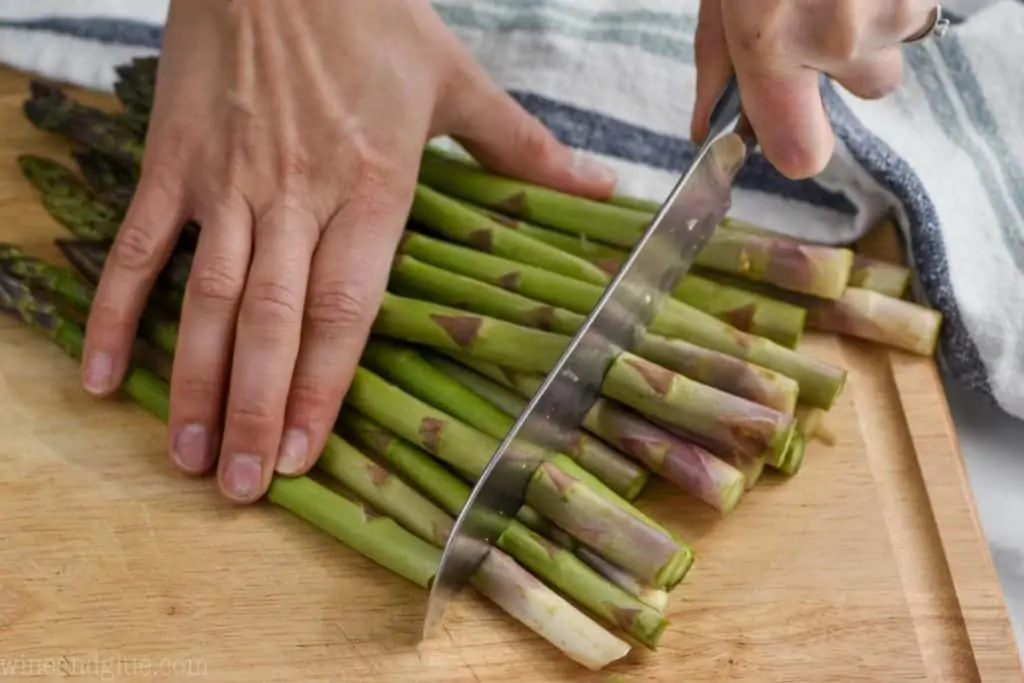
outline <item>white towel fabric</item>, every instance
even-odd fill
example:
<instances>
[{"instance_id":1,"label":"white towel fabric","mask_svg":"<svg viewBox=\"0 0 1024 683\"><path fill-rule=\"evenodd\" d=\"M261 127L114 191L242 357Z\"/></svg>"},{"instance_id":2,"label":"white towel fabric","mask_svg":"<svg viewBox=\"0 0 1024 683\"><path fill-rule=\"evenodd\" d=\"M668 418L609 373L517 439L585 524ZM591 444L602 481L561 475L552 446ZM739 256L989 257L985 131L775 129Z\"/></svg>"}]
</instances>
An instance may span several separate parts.
<instances>
[{"instance_id":1,"label":"white towel fabric","mask_svg":"<svg viewBox=\"0 0 1024 683\"><path fill-rule=\"evenodd\" d=\"M828 170L814 181L790 182L756 156L741 175L732 213L782 232L829 242L851 241L884 212L894 209L910 247L917 276L916 293L945 313L941 358L954 378L1018 418L1024 418L1024 121L1024 4L1011 1L966 1L945 5L953 10L975 10L968 16L954 16L954 27L944 38L906 47L906 77L900 91L882 101L863 102L827 82L822 88L838 138L837 153ZM694 86L693 42L698 0L434 0L435 7L496 79L566 142L600 156L620 172L621 191L655 199L662 199L694 151L686 139ZM115 66L135 56L157 52L168 0L0 0L0 62L53 78L107 91L112 88Z\"/></svg>"}]
</instances>

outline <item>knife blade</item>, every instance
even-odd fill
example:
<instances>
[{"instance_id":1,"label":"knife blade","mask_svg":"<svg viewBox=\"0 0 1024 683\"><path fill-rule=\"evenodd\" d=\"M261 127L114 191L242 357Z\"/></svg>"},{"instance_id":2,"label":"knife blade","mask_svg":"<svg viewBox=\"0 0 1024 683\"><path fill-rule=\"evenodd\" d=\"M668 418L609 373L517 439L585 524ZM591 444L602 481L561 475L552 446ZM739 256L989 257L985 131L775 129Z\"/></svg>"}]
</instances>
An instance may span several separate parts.
<instances>
[{"instance_id":1,"label":"knife blade","mask_svg":"<svg viewBox=\"0 0 1024 683\"><path fill-rule=\"evenodd\" d=\"M539 463L534 455L543 451L560 452L568 445L570 437L599 396L605 372L619 352L633 349L665 297L692 265L696 256L731 205L731 185L748 152L748 141L730 130L741 118L740 96L734 77L725 87L712 111L708 137L575 335L492 456L475 485L448 538L429 595L422 638L429 638L442 623L446 608L474 574L524 503L527 485Z\"/></svg>"}]
</instances>

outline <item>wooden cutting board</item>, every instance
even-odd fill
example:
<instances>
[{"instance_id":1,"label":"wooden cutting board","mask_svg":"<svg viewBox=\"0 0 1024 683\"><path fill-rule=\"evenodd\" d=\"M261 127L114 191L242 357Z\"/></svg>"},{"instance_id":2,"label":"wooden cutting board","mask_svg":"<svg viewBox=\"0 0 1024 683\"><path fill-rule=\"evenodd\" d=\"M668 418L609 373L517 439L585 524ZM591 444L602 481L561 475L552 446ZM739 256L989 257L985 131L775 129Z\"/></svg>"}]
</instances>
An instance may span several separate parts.
<instances>
[{"instance_id":1,"label":"wooden cutting board","mask_svg":"<svg viewBox=\"0 0 1024 683\"><path fill-rule=\"evenodd\" d=\"M980 681L999 683L1024 680L995 571L977 517L939 378L932 362L833 337L808 336L806 352L849 368L851 378L829 422L839 438L834 448L814 443L798 478L761 484L727 520L655 483L640 504L695 545L700 558L670 602L672 624L657 653L639 651L607 672L587 672L471 592L451 608L444 637L417 644L426 595L280 510L264 506L235 508L221 502L210 481L185 480L170 468L162 423L124 400L91 400L79 387L76 365L36 334L6 319L0 325L0 569L0 676L18 680L193 680L282 682L411 683L661 682L782 681L817 682ZM30 128L20 113L28 79L0 70L0 240L15 241L42 256L57 258L51 240L61 233L16 171L17 152L61 153L65 145Z\"/></svg>"}]
</instances>

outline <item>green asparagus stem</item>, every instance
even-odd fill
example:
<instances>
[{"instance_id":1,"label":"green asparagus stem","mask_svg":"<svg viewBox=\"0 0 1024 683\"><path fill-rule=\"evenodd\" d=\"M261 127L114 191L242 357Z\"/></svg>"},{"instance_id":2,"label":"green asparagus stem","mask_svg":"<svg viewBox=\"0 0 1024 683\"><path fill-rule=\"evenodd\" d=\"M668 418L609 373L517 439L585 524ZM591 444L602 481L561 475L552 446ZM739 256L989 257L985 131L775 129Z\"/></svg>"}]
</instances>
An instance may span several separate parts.
<instances>
[{"instance_id":1,"label":"green asparagus stem","mask_svg":"<svg viewBox=\"0 0 1024 683\"><path fill-rule=\"evenodd\" d=\"M106 257L110 246L110 242L95 240L82 240L78 239L72 240L59 238L54 241L63 255L77 272L88 282L94 285L98 284L102 273Z\"/></svg>"},{"instance_id":2,"label":"green asparagus stem","mask_svg":"<svg viewBox=\"0 0 1024 683\"><path fill-rule=\"evenodd\" d=\"M642 580L663 587L681 579L693 561L693 552L608 489L602 490L578 471L571 459L555 454L550 461L539 464L527 488L526 503L606 559L629 571ZM356 371L345 402L398 435L452 466L470 480L476 480L500 442L403 391L361 366ZM536 453L517 449L507 453L506 457L519 458L525 465L537 465Z\"/></svg>"},{"instance_id":3,"label":"green asparagus stem","mask_svg":"<svg viewBox=\"0 0 1024 683\"><path fill-rule=\"evenodd\" d=\"M588 262L519 233L420 183L416 189L410 215L411 219L425 226L432 231L448 239L487 253L491 253L516 261L531 263L537 266L566 276L600 285L607 283L608 277L599 269Z\"/></svg>"},{"instance_id":4,"label":"green asparagus stem","mask_svg":"<svg viewBox=\"0 0 1024 683\"><path fill-rule=\"evenodd\" d=\"M651 220L651 215L572 196L543 187L493 174L434 149L429 149L423 154L420 172L420 182L451 197L456 197L496 211L507 216L526 220L598 240L612 245L630 248L643 234Z\"/></svg>"},{"instance_id":5,"label":"green asparagus stem","mask_svg":"<svg viewBox=\"0 0 1024 683\"><path fill-rule=\"evenodd\" d=\"M474 316L421 302L414 302L389 295L385 297L383 316L378 315L374 330L383 336L424 345L438 350L462 352L476 358L519 370L547 373L569 341L567 337L522 327L484 316ZM718 455L718 448L758 456L768 449L784 448L794 425L790 416L686 378L631 354L621 354L614 364L639 362L655 384L644 396L644 406L650 408L661 400L670 401L660 406L658 416L691 430ZM610 385L631 376L634 371L607 373L601 390L605 397L615 393L638 401L638 394L630 388ZM671 393L660 397L655 387L674 378ZM722 419L709 419L720 409ZM646 414L647 410L637 405L630 406ZM531 345L527 339L532 335L537 340ZM694 405L670 402L687 400ZM487 335L481 343L477 336L482 334ZM695 413L686 413L693 406ZM507 347L516 341L514 349ZM510 335L504 339L504 330Z\"/></svg>"},{"instance_id":6,"label":"green asparagus stem","mask_svg":"<svg viewBox=\"0 0 1024 683\"><path fill-rule=\"evenodd\" d=\"M274 477L268 491L268 500L302 518L384 567L423 587L431 586L440 560L440 550L417 537L388 517L378 515L305 477L295 478ZM629 653L628 644L614 636L545 586L507 556L497 550L492 552L470 580L476 588L512 616L552 643L573 660L596 671ZM9 274L0 273L0 308L48 336L73 358L81 359L85 335L77 324L65 318L52 306L38 299L29 287ZM169 389L167 383L143 369L130 368L120 390L166 423L169 412Z\"/></svg>"},{"instance_id":7,"label":"green asparagus stem","mask_svg":"<svg viewBox=\"0 0 1024 683\"><path fill-rule=\"evenodd\" d=\"M339 417L338 425L343 434L379 457L384 459L436 503L453 515L459 514L469 497L469 487L437 460L350 407L346 407ZM598 555L580 545L570 536L545 520L530 507L524 505L517 516L516 522L537 533L556 541L562 547L570 550L590 567L640 601L662 613L667 603L667 593L663 590L645 586L627 572L609 563Z\"/></svg>"},{"instance_id":8,"label":"green asparagus stem","mask_svg":"<svg viewBox=\"0 0 1024 683\"><path fill-rule=\"evenodd\" d=\"M19 168L24 178L41 194L85 201L92 201L93 193L86 184L82 182L73 171L55 160L34 154L22 154L17 157Z\"/></svg>"},{"instance_id":9,"label":"green asparagus stem","mask_svg":"<svg viewBox=\"0 0 1024 683\"><path fill-rule=\"evenodd\" d=\"M672 292L673 297L730 324L737 329L772 340L788 348L796 348L802 336L807 312L792 304L756 294L738 287L732 287L692 273L681 278ZM580 237L506 218L506 224L534 239L586 260L610 275L615 274L628 256L628 251L586 240ZM500 215L475 207L492 218ZM528 260L512 259L521 263L532 264Z\"/></svg>"},{"instance_id":10,"label":"green asparagus stem","mask_svg":"<svg viewBox=\"0 0 1024 683\"><path fill-rule=\"evenodd\" d=\"M748 362L731 355L703 347L683 340L648 334L639 339L635 350L636 354L688 378L786 414L793 414L800 392L799 384L791 378L781 373Z\"/></svg>"},{"instance_id":11,"label":"green asparagus stem","mask_svg":"<svg viewBox=\"0 0 1024 683\"><path fill-rule=\"evenodd\" d=\"M451 517L422 496L412 487L389 470L366 456L351 444L331 433L327 439L323 452L317 462L317 467L331 476L372 506L393 518L420 538L436 546L443 548L452 530L454 524Z\"/></svg>"},{"instance_id":12,"label":"green asparagus stem","mask_svg":"<svg viewBox=\"0 0 1024 683\"><path fill-rule=\"evenodd\" d=\"M267 495L270 502L289 511L329 534L344 544L387 569L422 587L429 588L433 582L440 559L440 550L409 532L392 519L378 514L366 506L348 499L307 477L289 478L276 476L271 482Z\"/></svg>"},{"instance_id":13,"label":"green asparagus stem","mask_svg":"<svg viewBox=\"0 0 1024 683\"><path fill-rule=\"evenodd\" d=\"M668 481L725 514L731 513L744 492L744 480L741 473L698 446L685 443L625 408L605 399L598 399L582 421L584 427L622 452L628 454ZM536 392L543 380L540 376L522 377L517 385L527 389L523 395L497 381L462 364L429 354L428 362L511 416L518 416L528 403L526 397Z\"/></svg>"},{"instance_id":14,"label":"green asparagus stem","mask_svg":"<svg viewBox=\"0 0 1024 683\"><path fill-rule=\"evenodd\" d=\"M541 330L519 326L486 316L471 314L464 311L418 300L386 293L373 325L373 332L382 336L444 350L463 351L498 364L536 372L547 373L562 354L570 338Z\"/></svg>"},{"instance_id":15,"label":"green asparagus stem","mask_svg":"<svg viewBox=\"0 0 1024 683\"><path fill-rule=\"evenodd\" d=\"M875 291L890 297L899 299L905 297L911 278L911 271L907 267L875 259L859 254L855 254L848 286Z\"/></svg>"},{"instance_id":16,"label":"green asparagus stem","mask_svg":"<svg viewBox=\"0 0 1024 683\"><path fill-rule=\"evenodd\" d=\"M494 438L501 439L511 430L515 423L514 419L432 365L414 347L373 338L367 345L361 359L362 364L409 393ZM635 500L649 479L649 473L642 467L586 434L578 433L575 440L563 451L582 467L611 489L628 500Z\"/></svg>"},{"instance_id":17,"label":"green asparagus stem","mask_svg":"<svg viewBox=\"0 0 1024 683\"><path fill-rule=\"evenodd\" d=\"M527 298L514 293L420 261L408 255L398 254L392 267L389 284L394 293L497 318L524 326L571 335L583 324L584 316Z\"/></svg>"},{"instance_id":18,"label":"green asparagus stem","mask_svg":"<svg viewBox=\"0 0 1024 683\"><path fill-rule=\"evenodd\" d=\"M400 255L396 258L389 285L395 294L449 306L501 319L518 325L573 335L583 322L585 316L532 300L504 289L421 262L407 255ZM646 335L638 341L636 353L692 379L783 412L792 413L797 401L799 386L795 381L784 375L750 364L728 355L684 342L653 335Z\"/></svg>"},{"instance_id":19,"label":"green asparagus stem","mask_svg":"<svg viewBox=\"0 0 1024 683\"><path fill-rule=\"evenodd\" d=\"M557 546L514 519L497 540L497 545L539 577L607 623L622 629L648 648L655 649L661 634L668 622L665 617L603 578L565 548ZM470 495L470 487L442 468L434 467L434 461L426 453L380 433L373 438L379 443L374 450L386 457L389 450L403 452L398 459L406 468L396 465L397 470L418 484L441 488L445 492L438 497L448 500L447 514L429 504L420 494L403 483L386 501L372 481L396 480L394 476L362 455L352 456L352 469L373 472L373 480L362 485L374 499L367 498L375 507L401 519L412 516L411 509L428 505L432 511L423 513L424 518L445 518L450 524L446 527L435 523L429 526L418 520L409 520L423 529L416 533L424 538L436 528L445 532L439 543L428 538L437 545L443 545L451 529L451 517L460 513ZM373 433L373 427L365 425L366 418L358 416L349 421L350 429ZM424 475L441 478L436 482Z\"/></svg>"},{"instance_id":20,"label":"green asparagus stem","mask_svg":"<svg viewBox=\"0 0 1024 683\"><path fill-rule=\"evenodd\" d=\"M134 193L137 180L134 173L116 162L93 150L83 147L77 147L71 151L79 169L93 193L122 212L126 211Z\"/></svg>"},{"instance_id":21,"label":"green asparagus stem","mask_svg":"<svg viewBox=\"0 0 1024 683\"><path fill-rule=\"evenodd\" d=\"M565 232L585 236L613 246L632 248L652 221L652 213L583 198L497 175L436 151L429 150L424 154L420 174L420 181L437 190L512 217L523 219ZM697 257L697 265L771 283L782 288L828 298L837 298L847 286L853 259L853 251L806 244L786 238L731 229L736 221L726 220L715 232Z\"/></svg>"},{"instance_id":22,"label":"green asparagus stem","mask_svg":"<svg viewBox=\"0 0 1024 683\"><path fill-rule=\"evenodd\" d=\"M805 356L763 338L746 334L711 316L674 299L666 299L648 328L648 333L680 339L699 346L727 354L788 376L798 382L801 402L829 409L845 384L846 371ZM542 302L582 314L589 314L604 292L600 287L490 255L476 252L460 246L439 241L417 233L408 232L400 248L402 252L422 261L495 285L506 288ZM515 367L515 362L499 364Z\"/></svg>"}]
</instances>

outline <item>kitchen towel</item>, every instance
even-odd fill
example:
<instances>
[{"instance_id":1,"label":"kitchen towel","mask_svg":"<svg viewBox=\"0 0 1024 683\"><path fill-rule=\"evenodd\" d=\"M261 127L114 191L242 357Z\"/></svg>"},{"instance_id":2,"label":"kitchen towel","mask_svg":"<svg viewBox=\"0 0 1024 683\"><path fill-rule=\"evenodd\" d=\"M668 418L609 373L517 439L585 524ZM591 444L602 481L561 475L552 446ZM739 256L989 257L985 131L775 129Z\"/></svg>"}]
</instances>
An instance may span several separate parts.
<instances>
[{"instance_id":1,"label":"kitchen towel","mask_svg":"<svg viewBox=\"0 0 1024 683\"><path fill-rule=\"evenodd\" d=\"M915 293L945 314L939 359L954 378L1018 419L1024 414L1024 3L1008 0L981 3L964 0L949 7L973 11L953 15L954 25L944 37L905 47L905 77L899 91L879 101L862 101L826 80L821 89L837 136L837 151L827 170L814 180L795 182L781 176L757 155L740 175L731 214L781 232L830 243L852 241L886 212L895 214L909 248L916 274ZM621 192L661 200L695 151L687 138L694 87L693 39L699 0L434 0L435 8L499 83L567 143L597 155L619 171ZM135 56L158 53L166 0L0 0L0 62L47 77L107 91L112 88L115 66Z\"/></svg>"}]
</instances>

